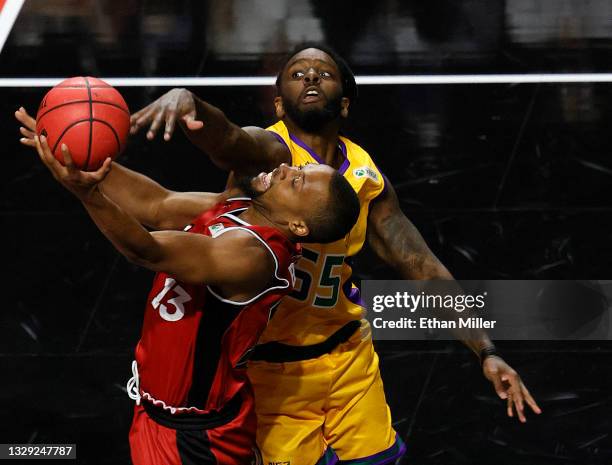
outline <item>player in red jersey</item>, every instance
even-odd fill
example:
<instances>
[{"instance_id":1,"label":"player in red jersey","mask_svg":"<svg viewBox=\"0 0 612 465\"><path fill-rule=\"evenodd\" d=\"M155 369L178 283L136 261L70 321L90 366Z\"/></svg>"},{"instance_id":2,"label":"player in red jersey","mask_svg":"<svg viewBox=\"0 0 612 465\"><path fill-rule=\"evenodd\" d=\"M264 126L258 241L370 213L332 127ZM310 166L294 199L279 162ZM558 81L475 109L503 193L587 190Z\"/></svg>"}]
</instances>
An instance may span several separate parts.
<instances>
[{"instance_id":1,"label":"player in red jersey","mask_svg":"<svg viewBox=\"0 0 612 465\"><path fill-rule=\"evenodd\" d=\"M132 461L136 465L249 464L254 457L256 419L253 410L253 398L246 374L246 361L280 298L292 289L293 264L299 256L299 242L331 242L344 237L356 222L360 204L350 184L331 167L313 165L298 169L283 164L274 170L239 183L241 187L220 194L170 192L146 177L106 160L97 172L82 172L73 165L67 146L62 146L65 168L53 156L43 136L34 138L38 154L57 180L80 200L98 227L120 252L133 262L157 272L147 303L141 339L137 346L132 378L127 389L137 403L130 435ZM141 224L164 229L150 233Z\"/></svg>"}]
</instances>

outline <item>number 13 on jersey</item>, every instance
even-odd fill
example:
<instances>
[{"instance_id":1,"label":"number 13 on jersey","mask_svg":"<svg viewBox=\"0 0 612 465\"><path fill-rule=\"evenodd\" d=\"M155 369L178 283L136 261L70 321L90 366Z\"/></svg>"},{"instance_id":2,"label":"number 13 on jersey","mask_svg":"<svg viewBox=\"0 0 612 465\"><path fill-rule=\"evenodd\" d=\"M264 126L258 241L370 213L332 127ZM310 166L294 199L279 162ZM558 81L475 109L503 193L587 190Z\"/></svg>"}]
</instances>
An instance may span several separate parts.
<instances>
[{"instance_id":1,"label":"number 13 on jersey","mask_svg":"<svg viewBox=\"0 0 612 465\"><path fill-rule=\"evenodd\" d=\"M167 321L173 322L182 319L185 313L184 304L192 300L191 296L172 278L166 278L164 287L160 293L152 300L151 304L154 309L158 309L161 317ZM171 311L162 302L167 296L170 290L173 290L177 295L173 298L167 299L167 303L173 307Z\"/></svg>"},{"instance_id":2,"label":"number 13 on jersey","mask_svg":"<svg viewBox=\"0 0 612 465\"><path fill-rule=\"evenodd\" d=\"M335 306L338 300L341 283L341 274L345 256L332 254L322 256L316 252L305 248L302 248L302 259L298 263L295 272L296 279L298 280L294 289L289 296L300 301L306 301L311 293L311 289L314 289L311 306L323 308L331 308ZM311 272L299 266L305 262L313 263L315 271Z\"/></svg>"}]
</instances>

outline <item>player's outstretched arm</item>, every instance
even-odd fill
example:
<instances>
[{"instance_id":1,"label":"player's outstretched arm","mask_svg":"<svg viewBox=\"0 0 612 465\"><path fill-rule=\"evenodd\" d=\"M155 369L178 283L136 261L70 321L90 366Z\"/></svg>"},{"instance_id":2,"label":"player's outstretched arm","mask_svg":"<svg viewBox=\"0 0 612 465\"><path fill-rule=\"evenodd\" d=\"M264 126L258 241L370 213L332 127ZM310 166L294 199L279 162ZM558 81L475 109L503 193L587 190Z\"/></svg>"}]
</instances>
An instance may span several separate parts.
<instances>
[{"instance_id":1,"label":"player's outstretched arm","mask_svg":"<svg viewBox=\"0 0 612 465\"><path fill-rule=\"evenodd\" d=\"M68 148L63 144L62 149L66 167L59 163L53 156L44 137L36 137L35 141L40 158L57 180L80 200L100 230L126 258L135 263L155 271L163 271L182 281L196 284L203 283L216 285L227 295L249 295L264 287L273 275L273 259L261 243L251 235L242 231L231 231L216 239L197 234L192 234L181 231L163 231L150 233L137 221L106 196L100 188L100 184L111 170L110 158L106 160L101 168L95 172L80 171L74 166Z\"/></svg>"},{"instance_id":2,"label":"player's outstretched arm","mask_svg":"<svg viewBox=\"0 0 612 465\"><path fill-rule=\"evenodd\" d=\"M164 140L170 140L178 123L191 142L208 155L215 164L222 169L243 174L251 174L263 171L267 171L283 162L290 163L290 155L288 149L269 132L257 127L241 128L230 121L220 109L200 99L187 89L176 88L171 90L144 108L132 114L130 131L133 135L142 128L148 127L147 137L150 141L163 128Z\"/></svg>"},{"instance_id":3,"label":"player's outstretched arm","mask_svg":"<svg viewBox=\"0 0 612 465\"><path fill-rule=\"evenodd\" d=\"M108 198L117 204L131 216L141 223L155 230L181 230L194 218L204 211L209 209L229 196L226 193L194 192L179 192L168 190L153 180L139 173L113 162L112 169L100 185L101 189Z\"/></svg>"},{"instance_id":4,"label":"player's outstretched arm","mask_svg":"<svg viewBox=\"0 0 612 465\"><path fill-rule=\"evenodd\" d=\"M372 202L368 220L368 241L373 250L383 261L397 270L403 279L418 280L454 280L453 276L428 247L418 230L402 212L395 191L388 182L386 192ZM483 374L493 385L499 397L507 402L507 415L513 418L515 410L520 422L525 422L524 406L526 402L534 412L540 414L541 410L525 386L517 372L500 357L496 356L486 356L482 362ZM472 330L464 336L460 335L463 343L480 357L484 349L493 348L492 343L484 330Z\"/></svg>"},{"instance_id":5,"label":"player's outstretched arm","mask_svg":"<svg viewBox=\"0 0 612 465\"><path fill-rule=\"evenodd\" d=\"M182 229L186 224L203 211L207 210L223 199L225 194L192 192L183 193L168 190L151 179L143 175L116 163L112 163L112 169L106 175L101 184L104 193L130 215L137 219L140 223L157 230L176 229ZM36 148L35 134L36 122L22 106L15 114L16 119L21 123L20 132L23 136L19 141L26 146Z\"/></svg>"}]
</instances>

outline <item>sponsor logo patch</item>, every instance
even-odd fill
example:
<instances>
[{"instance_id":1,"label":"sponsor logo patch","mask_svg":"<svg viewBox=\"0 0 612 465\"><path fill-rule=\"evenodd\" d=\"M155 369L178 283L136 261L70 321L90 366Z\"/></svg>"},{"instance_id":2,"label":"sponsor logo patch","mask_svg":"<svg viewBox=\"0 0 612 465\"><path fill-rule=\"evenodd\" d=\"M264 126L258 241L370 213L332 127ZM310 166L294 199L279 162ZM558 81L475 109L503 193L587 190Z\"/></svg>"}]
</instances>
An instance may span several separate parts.
<instances>
[{"instance_id":1,"label":"sponsor logo patch","mask_svg":"<svg viewBox=\"0 0 612 465\"><path fill-rule=\"evenodd\" d=\"M224 228L223 224L219 223L209 226L208 228L211 234L214 235L216 234L220 231L224 229Z\"/></svg>"},{"instance_id":2,"label":"sponsor logo patch","mask_svg":"<svg viewBox=\"0 0 612 465\"><path fill-rule=\"evenodd\" d=\"M363 167L354 168L353 173L356 178L362 178L366 177L376 182L379 182L380 178L377 172L371 168L367 166L363 166Z\"/></svg>"}]
</instances>

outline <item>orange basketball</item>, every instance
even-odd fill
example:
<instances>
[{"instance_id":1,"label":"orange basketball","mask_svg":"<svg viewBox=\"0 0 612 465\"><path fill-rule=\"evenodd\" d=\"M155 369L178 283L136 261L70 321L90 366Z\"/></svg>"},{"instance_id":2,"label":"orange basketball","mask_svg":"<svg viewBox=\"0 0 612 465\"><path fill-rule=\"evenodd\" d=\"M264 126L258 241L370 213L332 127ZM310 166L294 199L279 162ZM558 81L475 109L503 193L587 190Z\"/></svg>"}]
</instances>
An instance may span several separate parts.
<instances>
[{"instance_id":1,"label":"orange basketball","mask_svg":"<svg viewBox=\"0 0 612 465\"><path fill-rule=\"evenodd\" d=\"M126 146L129 129L129 110L124 99L118 91L100 79L89 77L75 77L64 80L54 87L46 94L39 107L36 119L37 123L36 128L38 135L45 135L55 157L62 163L64 162L60 144L65 143L68 147L76 166L85 171L93 171L99 168L107 157L116 158Z\"/></svg>"}]
</instances>

